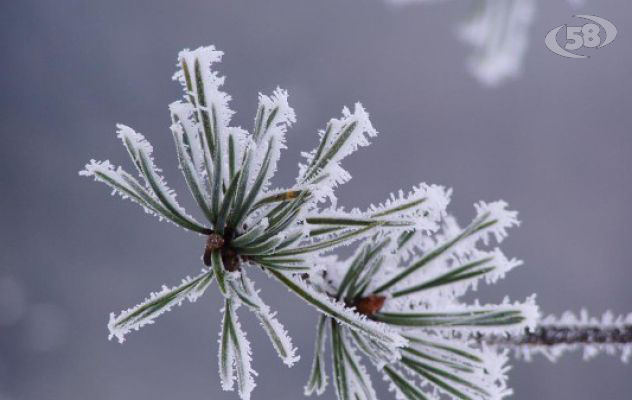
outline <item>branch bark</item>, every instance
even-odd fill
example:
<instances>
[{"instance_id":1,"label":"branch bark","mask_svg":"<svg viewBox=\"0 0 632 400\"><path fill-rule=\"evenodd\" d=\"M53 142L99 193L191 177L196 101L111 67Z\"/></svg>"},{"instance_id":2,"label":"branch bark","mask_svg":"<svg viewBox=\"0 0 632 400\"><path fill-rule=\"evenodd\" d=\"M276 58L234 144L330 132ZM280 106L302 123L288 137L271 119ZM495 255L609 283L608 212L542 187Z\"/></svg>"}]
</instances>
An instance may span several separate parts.
<instances>
[{"instance_id":1,"label":"branch bark","mask_svg":"<svg viewBox=\"0 0 632 400\"><path fill-rule=\"evenodd\" d=\"M632 325L614 326L600 326L596 325L586 326L554 325L541 325L532 330L527 329L522 335L478 335L478 340L489 345L505 347L526 346L543 346L550 347L563 344L569 345L574 344L586 345L593 344L632 344Z\"/></svg>"}]
</instances>

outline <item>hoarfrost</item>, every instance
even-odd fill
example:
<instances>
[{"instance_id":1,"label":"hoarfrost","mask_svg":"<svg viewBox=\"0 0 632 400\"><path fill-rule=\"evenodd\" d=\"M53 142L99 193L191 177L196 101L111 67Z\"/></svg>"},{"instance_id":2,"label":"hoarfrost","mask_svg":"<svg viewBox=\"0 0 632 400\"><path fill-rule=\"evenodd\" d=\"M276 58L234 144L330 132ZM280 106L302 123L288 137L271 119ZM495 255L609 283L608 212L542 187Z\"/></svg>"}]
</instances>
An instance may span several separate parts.
<instances>
[{"instance_id":1,"label":"hoarfrost","mask_svg":"<svg viewBox=\"0 0 632 400\"><path fill-rule=\"evenodd\" d=\"M168 311L170 311L176 305L180 306L185 299L194 302L201 296L208 287L212 281L212 272L204 269L203 272L194 278L187 277L183 279L181 284L170 288L164 285L160 291L153 292L141 303L116 315L115 313L111 313L108 325L109 333L109 340L115 337L118 339L119 343L123 343L127 334L133 330L137 330L146 325L153 324L156 318Z\"/></svg>"}]
</instances>

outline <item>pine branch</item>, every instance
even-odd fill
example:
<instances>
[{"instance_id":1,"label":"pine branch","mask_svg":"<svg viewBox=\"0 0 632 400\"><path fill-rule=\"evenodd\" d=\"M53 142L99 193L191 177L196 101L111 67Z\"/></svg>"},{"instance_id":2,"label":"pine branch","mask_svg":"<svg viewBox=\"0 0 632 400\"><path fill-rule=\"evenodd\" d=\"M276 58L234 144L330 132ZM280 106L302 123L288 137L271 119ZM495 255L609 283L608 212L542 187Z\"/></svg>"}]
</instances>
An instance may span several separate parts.
<instances>
[{"instance_id":1,"label":"pine branch","mask_svg":"<svg viewBox=\"0 0 632 400\"><path fill-rule=\"evenodd\" d=\"M208 267L193 278L185 278L179 285L161 288L136 306L110 317L109 334L122 342L126 334L156 321L159 316L186 301L196 301L215 282L224 299L218 362L222 389L237 391L242 400L249 400L255 386L250 344L238 319L237 309L242 306L256 315L280 358L290 367L299 357L284 327L248 278L246 268L258 267L284 285L293 295L320 311L314 358L305 394L322 394L327 386L326 345L331 347L333 385L339 400L374 400L376 395L364 361L374 364L400 399L417 400L441 397L478 400L501 399L512 393L507 386L507 348L511 348L528 358L535 352L554 359L565 351L582 348L587 358L601 351L620 354L624 361L632 355L632 316L589 318L585 313L541 320L534 295L519 303L506 299L496 304L464 303L462 296L482 281L491 285L522 262L508 258L497 248L489 249L491 239L500 244L510 227L519 225L516 211L507 209L505 201L475 203L476 217L464 229L446 212L452 189L421 183L407 192L400 190L365 210L338 208L334 190L352 177L342 166L342 161L377 135L363 107L358 102L352 111L344 107L341 118L329 120L316 148L306 154L295 184L283 189L269 189L285 144L286 129L295 122L294 110L289 106L287 92L278 88L271 96L260 95L252 133L230 125L233 112L228 105L230 96L221 90L224 80L212 67L223 55L212 46L180 52L178 78L185 91L184 99L171 104L171 129L182 175L206 223L199 223L180 206L152 156L153 148L142 134L119 124L118 133L140 178L136 178L107 162L91 161L81 173L109 186L114 192L139 204L147 212L206 237L201 261ZM334 249L352 244L357 245L347 260L331 254Z\"/></svg>"},{"instance_id":2,"label":"pine branch","mask_svg":"<svg viewBox=\"0 0 632 400\"><path fill-rule=\"evenodd\" d=\"M534 347L538 346L553 347L551 346L578 344L582 345L607 344L619 344L621 345L632 344L632 325L625 325L621 327L587 326L543 325L539 325L534 329L526 329L522 335L479 335L478 340L489 345L511 348L517 346L525 346Z\"/></svg>"},{"instance_id":3,"label":"pine branch","mask_svg":"<svg viewBox=\"0 0 632 400\"><path fill-rule=\"evenodd\" d=\"M590 359L601 353L605 353L609 355L619 355L623 362L628 362L632 356L632 314L615 316L608 311L599 318L589 317L587 311L583 310L578 315L568 312L564 313L561 318L549 316L540 320L537 326L518 334L502 335L479 335L476 339L480 342L501 349L510 349L514 351L517 357L523 358L528 361L536 354L543 355L551 361L556 361L564 354L571 351L581 351L585 360Z\"/></svg>"}]
</instances>

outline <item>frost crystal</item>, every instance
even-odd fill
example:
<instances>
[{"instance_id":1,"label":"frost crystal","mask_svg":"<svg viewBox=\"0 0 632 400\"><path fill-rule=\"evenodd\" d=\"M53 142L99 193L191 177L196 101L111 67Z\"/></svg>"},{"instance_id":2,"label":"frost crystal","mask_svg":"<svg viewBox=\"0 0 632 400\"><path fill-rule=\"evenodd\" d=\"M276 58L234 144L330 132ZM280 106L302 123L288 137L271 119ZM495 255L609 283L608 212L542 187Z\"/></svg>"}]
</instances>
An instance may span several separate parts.
<instances>
[{"instance_id":1,"label":"frost crystal","mask_svg":"<svg viewBox=\"0 0 632 400\"><path fill-rule=\"evenodd\" d=\"M319 146L311 152L302 154L306 160L305 164L299 164L299 175L297 179L297 184L317 184L316 195L326 195L333 199L333 189L337 186L346 182L351 179L351 175L341 167L340 162L360 147L369 146L369 138L377 136L377 132L369 121L368 114L360 103L356 103L353 113L347 108L343 108L343 116L339 119L331 119L324 130L319 132L320 140Z\"/></svg>"},{"instance_id":2,"label":"frost crystal","mask_svg":"<svg viewBox=\"0 0 632 400\"><path fill-rule=\"evenodd\" d=\"M211 271L205 270L202 273L194 278L185 277L180 285L172 288L163 285L160 291L151 293L149 297L144 301L136 306L122 312L118 316L111 312L108 327L110 332L109 339L116 337L120 343L124 342L126 334L133 330L137 330L148 324L153 324L155 319L162 314L168 311L177 305L181 305L186 298L191 302L195 302L205 291L214 279Z\"/></svg>"}]
</instances>

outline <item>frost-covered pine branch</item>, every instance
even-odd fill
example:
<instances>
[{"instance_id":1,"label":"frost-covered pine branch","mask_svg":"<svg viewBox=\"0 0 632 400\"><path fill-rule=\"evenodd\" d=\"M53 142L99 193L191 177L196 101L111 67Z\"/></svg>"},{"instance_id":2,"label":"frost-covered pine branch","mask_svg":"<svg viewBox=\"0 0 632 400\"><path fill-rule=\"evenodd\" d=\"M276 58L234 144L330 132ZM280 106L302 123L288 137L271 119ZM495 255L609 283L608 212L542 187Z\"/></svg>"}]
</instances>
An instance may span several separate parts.
<instances>
[{"instance_id":1,"label":"frost-covered pine branch","mask_svg":"<svg viewBox=\"0 0 632 400\"><path fill-rule=\"evenodd\" d=\"M351 109L344 107L340 118L331 119L321 133L318 148L305 154L305 163L300 165L296 183L285 189L271 188L271 181L285 143L286 130L295 122L294 110L289 106L287 92L279 88L270 95L261 94L251 133L231 125L230 96L222 91L224 79L212 68L224 54L211 46L181 52L178 58L179 70L173 77L183 86L184 98L170 105L171 129L183 177L200 212L201 218L192 217L177 201L153 158L153 148L143 135L124 125L118 125L118 135L129 155L138 177L106 161L91 161L80 174L106 184L117 194L138 204L148 213L206 238L202 259L206 267L200 275L171 288L165 286L136 306L111 317L108 326L111 336L123 342L129 332L154 322L157 317L185 300L196 301L214 281L225 298L224 313L220 343L220 372L223 389L232 390L235 376L240 397L248 399L254 386L249 345L238 322L237 310L246 309L255 314L283 362L291 366L299 357L285 329L261 298L246 274L247 267L258 266L306 302L351 330L360 332L394 352L407 341L393 329L356 313L343 303L324 295L301 280L300 273L308 273L318 266L320 254L371 235L379 226L401 232L417 224L410 219L348 212L335 208L335 188L351 178L340 163L377 134L359 102Z\"/></svg>"},{"instance_id":2,"label":"frost-covered pine branch","mask_svg":"<svg viewBox=\"0 0 632 400\"><path fill-rule=\"evenodd\" d=\"M390 351L360 332L351 331L330 318L328 332L331 337L333 383L339 399L376 399L358 355L362 354L380 372L398 398L405 399L439 398L443 396L477 399L500 398L510 393L506 380L507 351L479 342L473 337L477 334L517 334L536 325L538 310L533 296L521 303L504 300L497 304L463 304L460 296L476 286L480 279L493 283L521 263L516 260L508 260L499 249L486 250L493 240L499 243L507 236L507 229L518 224L517 214L507 209L503 201L476 204L476 216L468 226L461 228L446 212L450 191L434 190L434 212L420 210L420 214L435 220L425 228L397 234L381 228L347 260L332 260L320 274L311 278L315 286L334 296L370 319L384 323L401 333L409 341L399 352ZM323 328L322 318L317 331L317 350L305 394L323 393L326 383L322 348L327 328ZM418 189L407 196L401 196L397 203L371 208L383 212L389 207L395 215L411 211L399 205L407 204L422 208L425 202L417 203Z\"/></svg>"},{"instance_id":3,"label":"frost-covered pine branch","mask_svg":"<svg viewBox=\"0 0 632 400\"><path fill-rule=\"evenodd\" d=\"M517 357L531 360L534 355L541 354L551 361L555 361L568 352L581 351L585 360L589 360L602 353L619 356L622 362L627 363L632 356L632 314L616 316L610 312L604 313L601 318L590 317L585 309L577 315L571 312L566 312L559 318L551 315L541 319L537 327L517 335L499 335L479 336L478 340L483 340L490 345L513 350Z\"/></svg>"},{"instance_id":4,"label":"frost-covered pine branch","mask_svg":"<svg viewBox=\"0 0 632 400\"><path fill-rule=\"evenodd\" d=\"M314 356L305 394L323 394L328 383L326 348L331 348L332 384L339 400L371 400L377 397L365 365L370 362L382 375L398 399L414 400L443 398L476 399L499 399L511 393L506 377L508 346L527 356L536 351L553 358L568 349L584 346L591 355L595 350L620 351L624 360L630 356L629 333L630 317L598 321L567 316L561 322L571 329L562 336L559 328L555 336L560 348L533 349L558 323L547 318L539 323L535 295L517 303L504 299L494 304L464 303L462 296L484 282L492 285L522 263L503 254L497 246L520 221L504 201L476 203L473 221L462 228L447 211L452 191L441 186L422 183L390 195L385 201L364 210L338 206L334 191L351 178L341 162L377 135L364 108L358 103L324 125L317 148L304 153L295 182L282 189L271 185L289 128L296 120L286 92L279 88L270 95L261 95L250 132L231 124L230 96L222 91L224 80L213 68L224 54L211 46L180 52L178 59L179 70L173 77L183 86L184 98L170 105L171 129L183 178L199 211L192 216L180 205L153 157L153 148L144 136L123 124L116 130L132 161L135 175L106 161L91 161L80 174L106 184L115 193L141 206L148 213L193 233L201 245L202 271L174 286L164 286L136 306L110 316L109 335L122 343L130 332L155 322L159 316L186 301L195 302L214 284L224 298L219 336L218 369L223 390L236 390L242 399L250 399L256 385L251 346L239 321L239 311L253 312L283 363L292 367L300 357L287 331L248 275L248 269L257 267L289 289L291 299L300 299L319 311ZM346 245L354 246L351 257L341 260L333 250ZM593 328L602 329L586 337L581 335Z\"/></svg>"}]
</instances>

